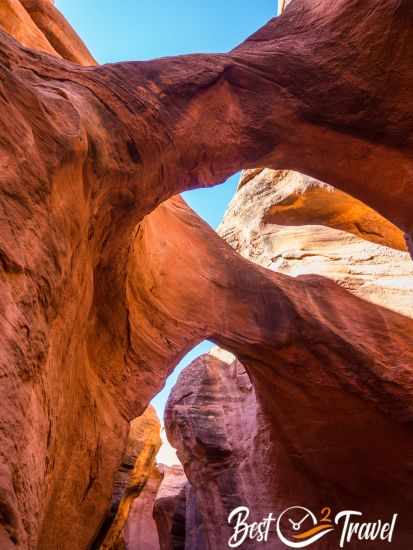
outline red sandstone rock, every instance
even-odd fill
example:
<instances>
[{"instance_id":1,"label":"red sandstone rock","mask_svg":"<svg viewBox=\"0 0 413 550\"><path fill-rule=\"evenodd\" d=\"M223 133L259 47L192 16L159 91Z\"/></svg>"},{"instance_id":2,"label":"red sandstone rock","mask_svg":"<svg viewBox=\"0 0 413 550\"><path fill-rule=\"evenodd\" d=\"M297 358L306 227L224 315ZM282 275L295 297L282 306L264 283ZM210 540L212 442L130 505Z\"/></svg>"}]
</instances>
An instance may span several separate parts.
<instances>
[{"instance_id":1,"label":"red sandstone rock","mask_svg":"<svg viewBox=\"0 0 413 550\"><path fill-rule=\"evenodd\" d=\"M31 48L35 48L53 55L59 56L42 31L36 24L30 16L19 0L3 0L0 6L0 18L1 28L13 36L24 46Z\"/></svg>"},{"instance_id":2,"label":"red sandstone rock","mask_svg":"<svg viewBox=\"0 0 413 550\"><path fill-rule=\"evenodd\" d=\"M156 532L151 516L154 497L155 487L160 484L160 475L155 466L155 460L161 444L160 431L160 423L154 408L150 405L143 414L131 422L127 446L120 466L114 477L111 508L108 512L93 547L103 550L115 550L121 548L130 549L128 544L129 540L136 547L141 547L150 542L156 544ZM130 539L126 532L126 526L134 522L132 529L135 538ZM151 486L143 496L148 480L152 481ZM149 519L146 526L141 524L147 519ZM130 515L133 510L134 520Z\"/></svg>"},{"instance_id":3,"label":"red sandstone rock","mask_svg":"<svg viewBox=\"0 0 413 550\"><path fill-rule=\"evenodd\" d=\"M199 509L199 505L195 491L192 485L189 482L186 487L186 505L185 528L185 550L207 550L207 540L205 534L205 528L203 519Z\"/></svg>"},{"instance_id":4,"label":"red sandstone rock","mask_svg":"<svg viewBox=\"0 0 413 550\"><path fill-rule=\"evenodd\" d=\"M168 400L165 416L168 433L178 452L195 493L207 543L207 548L226 548L233 529L228 524L228 514L238 506L250 506L256 521L268 514L276 504L268 480L278 475L276 464L272 464L268 452L271 448L269 440L270 430L257 402L253 388L244 367L236 360L228 363L207 354L193 361L181 374ZM246 542L241 548L275 548L275 546Z\"/></svg>"},{"instance_id":5,"label":"red sandstone rock","mask_svg":"<svg viewBox=\"0 0 413 550\"><path fill-rule=\"evenodd\" d=\"M325 378L327 357L321 358L319 375L312 381L306 381L306 363L291 369L274 357L274 365L278 365L278 376L272 377L262 363L246 363L258 389L257 398L251 386L246 383L247 393L238 382L240 365L219 352L217 359L207 355L196 360L182 373L169 399L165 419L168 432L196 492L209 546L214 549L233 534L227 523L228 514L238 505L248 506L253 513L251 521L300 503L311 503L317 513L323 502L334 503L334 510L347 507L365 512L371 520L382 516L385 509L389 518L405 499L400 473L384 489L393 461L407 474L410 453L406 461L395 456L393 449L403 443L403 435L386 426L382 414L354 401L354 396L344 385L338 394L324 397L334 387ZM273 270L295 276L319 273L336 281L364 299L366 310L373 302L404 313L406 321L413 315L412 289L413 279L412 264L407 253L390 249L386 244L403 248L399 232L363 205L326 185L296 173L254 170L244 176L218 231L241 255ZM402 549L413 539L409 524L400 517L398 540L392 543ZM338 548L338 539L337 534L317 543L320 548ZM349 357L344 361L352 371L357 360L348 344ZM282 543L273 538L266 547L273 549L284 548ZM252 542L244 547L261 549L262 543ZM352 541L352 547L362 549L364 544ZM388 397L377 398L382 405ZM372 356L379 350L372 346ZM377 548L387 546L376 542Z\"/></svg>"},{"instance_id":6,"label":"red sandstone rock","mask_svg":"<svg viewBox=\"0 0 413 550\"><path fill-rule=\"evenodd\" d=\"M275 519L288 506L305 505L320 517L322 503L332 506L333 515L343 509L362 510L364 520L375 521L386 513L389 520L403 497L400 485L396 496L390 496L390 486L383 491L379 486L386 478L377 478L377 485L367 488L364 484L373 474L365 472L359 479L340 487L337 493L326 477L339 466L337 459L344 445L354 444L354 436L365 444L353 447L354 456L347 456L353 466L363 461L367 445L372 445L376 451L384 444L375 440L373 434L357 436L359 420L364 423L370 413L355 411L353 431L349 434L340 434L341 449L322 447L330 437L313 441L314 447L303 442L306 438L292 439L291 423L284 422L289 418L280 416L276 406L279 395L273 401L272 414L268 415L261 407L252 387L247 381L238 382L243 368L235 361L230 369L223 361L207 355L199 358L183 371L168 401L166 419L169 435L176 446L195 491L208 548L222 548L234 533L227 522L229 513L238 506L248 506L250 513L249 521L260 521L273 511ZM412 538L406 512L398 516L397 535L391 545L401 549L407 548ZM286 547L278 538L272 525L267 543L247 539L241 548L281 550ZM316 543L318 548L332 550L338 547L342 531L337 529ZM325 452L334 462L319 470L314 460ZM314 409L308 409L305 427L312 431L317 420ZM384 476L384 470L379 474L384 455L379 455L369 464L376 474ZM359 550L365 547L366 541L353 540L350 547ZM388 543L375 540L374 548L386 548ZM342 420L333 413L332 425L342 424ZM401 461L395 454L389 458L399 465ZM288 403L289 416L295 416L293 407ZM376 423L373 419L369 424L369 430L375 430ZM377 435L383 437L382 420ZM344 456L340 458L342 469L346 460ZM383 501L384 493L391 504ZM392 437L390 430L385 437ZM340 470L336 470L336 475L340 477ZM354 469L356 475L361 473Z\"/></svg>"},{"instance_id":7,"label":"red sandstone rock","mask_svg":"<svg viewBox=\"0 0 413 550\"><path fill-rule=\"evenodd\" d=\"M149 477L145 487L139 497L132 504L123 533L124 546L126 550L160 550L159 538L156 524L152 514L156 496L162 480L162 474L156 466Z\"/></svg>"},{"instance_id":8,"label":"red sandstone rock","mask_svg":"<svg viewBox=\"0 0 413 550\"><path fill-rule=\"evenodd\" d=\"M196 496L180 465L170 466L162 466L164 477L156 497L154 508L154 516L157 525L161 550L207 550L203 523L200 515Z\"/></svg>"},{"instance_id":9,"label":"red sandstone rock","mask_svg":"<svg viewBox=\"0 0 413 550\"><path fill-rule=\"evenodd\" d=\"M238 354L249 370L260 398L273 415L273 396L287 441L297 458L284 483L303 484L302 494L314 495L314 483L298 474L305 463L303 448L317 456L310 479L322 479L333 499L339 499L339 487L354 484L368 495L381 479L380 496L391 493L384 506L410 510L409 491L399 494L393 488L410 486L412 359L412 323L405 318L353 296L326 279L311 276L294 279L262 269L239 257L177 198L160 204L180 190L215 184L242 167L266 166L297 169L333 184L364 200L406 231L412 231L411 155L412 7L407 0L319 1L294 0L285 12L228 55L198 55L87 68L42 52L46 51L88 64L92 61L66 29L48 20L52 5L25 3L27 11L17 1L16 36L30 51L1 31L0 36L0 133L1 137L0 218L0 359L2 411L0 422L0 499L3 512L0 547L83 549L90 543L110 502L112 477L119 465L128 431L128 421L141 414L185 350L207 336ZM365 448L365 432L381 436ZM1 25L9 24L8 12L0 12ZM314 420L299 442L308 417ZM402 455L400 469L390 467ZM382 456L378 467L372 456ZM366 496L371 514L376 510Z\"/></svg>"},{"instance_id":10,"label":"red sandstone rock","mask_svg":"<svg viewBox=\"0 0 413 550\"><path fill-rule=\"evenodd\" d=\"M37 66L38 79L58 79L60 90L76 89L60 110L62 125L69 124L74 110L82 113L81 126L87 133L89 142L104 143L98 163L109 175L112 169L125 179L131 201L138 180L142 181L139 205L140 214L149 212L156 203L183 189L216 183L241 167L264 166L293 168L317 177L349 192L380 211L407 232L412 229L409 187L411 166L409 152L412 124L409 90L412 78L411 31L412 5L406 0L368 0L356 6L346 0L311 2L307 0L293 0L283 16L274 19L229 54L185 56L141 63L122 63L92 68L79 68L58 60L30 59L3 40L2 50L10 60L10 72L14 74L19 66ZM175 148L160 159L158 152L169 144L172 134ZM345 42L336 37L348 34L352 38ZM101 128L98 133L92 124L99 119ZM153 139L147 140L147 134L152 130ZM29 11L34 1L27 1ZM18 74L23 81L29 76ZM111 192L105 202L110 203Z\"/></svg>"},{"instance_id":11,"label":"red sandstone rock","mask_svg":"<svg viewBox=\"0 0 413 550\"><path fill-rule=\"evenodd\" d=\"M95 60L71 26L53 4L54 2L50 0L20 0L35 24L44 35L54 49L62 58L87 66L96 64ZM31 47L37 47L34 43Z\"/></svg>"},{"instance_id":12,"label":"red sandstone rock","mask_svg":"<svg viewBox=\"0 0 413 550\"><path fill-rule=\"evenodd\" d=\"M405 250L405 241L401 231L363 203L328 185L298 173L265 169L245 172L241 178L238 189L217 232L240 254L266 268L295 277L307 274L314 274L328 277L362 298L413 318L413 264L410 256Z\"/></svg>"},{"instance_id":13,"label":"red sandstone rock","mask_svg":"<svg viewBox=\"0 0 413 550\"><path fill-rule=\"evenodd\" d=\"M186 506L186 491L187 479L181 466L176 465L171 467L164 466L163 471L164 477L156 497L153 513L157 526L161 550L185 550L185 528Z\"/></svg>"}]
</instances>

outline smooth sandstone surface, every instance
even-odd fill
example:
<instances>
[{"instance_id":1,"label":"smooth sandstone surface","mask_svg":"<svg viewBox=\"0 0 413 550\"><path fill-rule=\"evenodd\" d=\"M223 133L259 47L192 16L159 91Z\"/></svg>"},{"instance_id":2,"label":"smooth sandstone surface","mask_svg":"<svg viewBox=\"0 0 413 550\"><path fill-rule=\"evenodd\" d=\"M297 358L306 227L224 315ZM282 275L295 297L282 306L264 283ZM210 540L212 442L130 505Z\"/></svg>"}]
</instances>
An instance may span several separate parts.
<instances>
[{"instance_id":1,"label":"smooth sandstone surface","mask_svg":"<svg viewBox=\"0 0 413 550\"><path fill-rule=\"evenodd\" d=\"M91 66L97 63L87 48L74 30L64 17L54 5L54 2L50 0L20 0L22 4L39 30L44 34L50 44L61 57L84 66ZM37 48L35 43L30 46Z\"/></svg>"},{"instance_id":2,"label":"smooth sandstone surface","mask_svg":"<svg viewBox=\"0 0 413 550\"><path fill-rule=\"evenodd\" d=\"M31 48L35 48L50 54L55 55L60 57L40 28L36 24L32 19L22 3L18 0L3 0L0 6L0 22L3 29L18 40L24 46Z\"/></svg>"},{"instance_id":3,"label":"smooth sandstone surface","mask_svg":"<svg viewBox=\"0 0 413 550\"><path fill-rule=\"evenodd\" d=\"M329 185L295 172L264 169L243 172L236 192L217 231L233 248L243 256L271 270L295 277L307 274L317 274L331 279L362 298L413 318L413 265L402 233L399 229L361 202Z\"/></svg>"},{"instance_id":4,"label":"smooth sandstone surface","mask_svg":"<svg viewBox=\"0 0 413 550\"><path fill-rule=\"evenodd\" d=\"M184 353L206 336L236 354L247 368L261 403L274 415L274 397L289 451L280 451L285 460L295 457L288 481L313 497L319 478L330 500L345 500L340 488L355 486L368 511L376 512L368 496L381 480L379 497L389 509L410 510L409 490L399 494L393 488L411 486L412 322L401 314L354 296L328 279L311 275L297 277L271 272L240 257L194 214L175 194L186 189L215 184L240 169L260 166L295 169L326 181L366 202L408 234L412 231L412 52L413 6L406 0L368 0L364 2L292 0L282 17L275 18L232 52L95 66L70 29L66 28L50 3L9 1L0 15L0 101L1 169L0 186L0 393L2 397L0 448L1 549L86 548L94 538L112 498L112 479L121 462L131 420L141 414ZM308 463L303 449L314 448L315 459L309 476L299 476ZM378 468L371 455L383 457ZM372 433L369 448L363 434ZM314 418L307 431L304 418ZM391 468L402 457L399 469Z\"/></svg>"},{"instance_id":5,"label":"smooth sandstone surface","mask_svg":"<svg viewBox=\"0 0 413 550\"><path fill-rule=\"evenodd\" d=\"M8 120L2 131L7 138L3 151L12 162L2 181L1 261L2 271L1 309L5 317L1 335L2 371L5 375L2 395L7 395L2 412L2 425L1 506L4 511L0 539L0 548L83 548L91 543L111 501L113 476L117 469L127 440L129 425L90 368L85 345L73 338L73 330L84 332L86 312L91 302L90 290L85 292L85 283L91 272L84 255L71 238L65 242L63 225L72 233L80 220L65 211L64 194L46 191L49 168L53 174L56 167L56 149L60 150L60 158L80 152L75 135L61 141L57 137L71 131L65 122L65 93L52 86L45 87L37 100L34 84L25 85L9 73L9 78L3 74L20 106L3 103L3 111ZM90 65L93 59L72 28L49 1L7 0L0 6L0 26L26 47L33 48L33 69L40 49L59 58L67 53L61 46L66 41L73 61ZM79 166L58 171L53 178L67 184L72 204L76 203L76 188L70 186L81 179ZM52 24L61 40L61 44L53 39L48 24ZM30 417L30 429L23 428L22 420ZM51 214L63 208L60 222ZM9 191L20 178L20 191ZM57 301L65 311L57 314ZM18 366L14 374L9 359ZM67 333L64 328L67 322L73 327ZM44 133L41 138L38 131L42 125ZM45 14L53 17L47 24ZM67 278L67 266L73 275ZM9 253L19 260L10 260Z\"/></svg>"}]
</instances>

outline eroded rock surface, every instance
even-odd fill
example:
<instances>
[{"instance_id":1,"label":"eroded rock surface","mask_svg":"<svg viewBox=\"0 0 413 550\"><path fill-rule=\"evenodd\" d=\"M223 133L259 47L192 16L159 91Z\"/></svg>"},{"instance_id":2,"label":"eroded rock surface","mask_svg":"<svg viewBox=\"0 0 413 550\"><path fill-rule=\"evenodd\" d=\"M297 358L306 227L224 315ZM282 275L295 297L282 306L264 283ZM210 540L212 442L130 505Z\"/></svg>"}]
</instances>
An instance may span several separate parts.
<instances>
[{"instance_id":1,"label":"eroded rock surface","mask_svg":"<svg viewBox=\"0 0 413 550\"><path fill-rule=\"evenodd\" d=\"M150 475L141 494L133 502L130 509L127 521L123 530L123 548L126 550L160 550L160 546L157 527L153 516L153 512L156 496L160 486L163 476L159 468L155 466Z\"/></svg>"},{"instance_id":2,"label":"eroded rock surface","mask_svg":"<svg viewBox=\"0 0 413 550\"><path fill-rule=\"evenodd\" d=\"M92 67L93 59L49 2L6 0L0 8L0 24L19 41L0 31L0 124L2 168L0 182L0 327L2 415L0 421L0 494L2 514L0 541L1 549L86 548L94 536L112 497L112 480L122 458L130 420L141 414L184 352L207 336L237 354L247 367L261 399L270 406L275 394L286 434L301 434L309 403L316 407L321 421L312 430L323 435L331 426L324 417L340 419L333 428L343 434L354 432L354 414L361 424L352 449L330 435L314 467L339 496L338 485L350 486L356 479L366 492L382 479L381 491L390 493L388 508L399 495L399 509L411 507L408 494L396 495L389 487L409 486L412 397L412 323L401 315L361 300L322 277L292 278L249 263L218 238L179 198L167 199L186 188L213 185L243 167L293 168L328 181L366 201L408 233L412 232L412 119L413 7L407 0L348 2L293 0L282 17L273 19L246 42L227 54L186 56ZM360 446L369 421L382 436L375 449L383 460L377 471L368 449L352 472L351 457ZM305 431L293 453L302 467L302 450L318 439ZM343 460L340 480L331 466L331 448ZM388 441L404 462L396 471ZM302 492L314 495L314 484L308 478ZM288 416L290 399L302 405Z\"/></svg>"},{"instance_id":3,"label":"eroded rock surface","mask_svg":"<svg viewBox=\"0 0 413 550\"><path fill-rule=\"evenodd\" d=\"M164 477L157 495L154 507L154 516L157 525L161 550L207 550L203 521L196 494L192 486L188 481L181 465L173 466L161 466Z\"/></svg>"},{"instance_id":4,"label":"eroded rock surface","mask_svg":"<svg viewBox=\"0 0 413 550\"><path fill-rule=\"evenodd\" d=\"M195 489L193 487L189 482L186 487L186 507L185 530L185 550L207 550L208 547L205 532L205 525L199 506L198 500Z\"/></svg>"},{"instance_id":5,"label":"eroded rock surface","mask_svg":"<svg viewBox=\"0 0 413 550\"><path fill-rule=\"evenodd\" d=\"M171 442L177 447L179 457L191 482L196 498L208 548L224 548L233 533L228 523L228 514L238 506L248 506L253 512L252 520L260 519L273 511L274 503L271 480L281 474L270 460L270 430L257 402L252 384L244 367L236 360L227 362L209 354L205 354L194 361L182 372L168 400L165 415L165 421ZM263 544L246 541L242 548L259 548Z\"/></svg>"},{"instance_id":6,"label":"eroded rock surface","mask_svg":"<svg viewBox=\"0 0 413 550\"><path fill-rule=\"evenodd\" d=\"M47 39L49 43L57 54L63 58L85 66L91 66L97 63L85 45L71 26L55 6L53 0L19 0L24 7L34 23ZM38 48L37 42L27 44L31 47Z\"/></svg>"},{"instance_id":7,"label":"eroded rock surface","mask_svg":"<svg viewBox=\"0 0 413 550\"><path fill-rule=\"evenodd\" d=\"M142 523L150 514L152 508L151 496L157 483L160 484L160 475L156 468L155 462L156 456L161 445L160 428L160 422L153 407L149 406L143 415L135 419L131 422L126 449L120 467L116 473L114 479L111 508L95 543L95 548L103 550L113 550L121 548L129 548L127 541L132 540L126 532L126 526L129 525L128 534L132 529L134 533L133 544L138 547L145 544L145 537L153 542L154 537L153 523L149 521L147 527L147 535L142 527ZM147 484L151 480L151 489L143 494ZM132 511L135 518L135 523L131 516ZM144 539L138 539L139 535L143 535ZM149 511L144 507L149 505Z\"/></svg>"},{"instance_id":8,"label":"eroded rock surface","mask_svg":"<svg viewBox=\"0 0 413 550\"><path fill-rule=\"evenodd\" d=\"M186 488L188 481L182 467L178 465L169 467L165 466L162 468L163 474L163 480L157 494L153 512L157 526L161 550L185 550L186 520Z\"/></svg>"},{"instance_id":9,"label":"eroded rock surface","mask_svg":"<svg viewBox=\"0 0 413 550\"><path fill-rule=\"evenodd\" d=\"M408 464L412 456L403 439L410 438L410 420L404 417L394 424L379 408L386 400L387 384L374 404L365 399L369 391L359 400L348 383L357 373L357 350L347 343L348 358L338 359L336 346L327 347L324 354L314 357L310 367L293 346L283 358L273 355L274 377L262 361L246 358L244 362L256 387L256 394L250 383L239 385L239 373L245 371L239 362L221 349L195 360L181 375L169 399L166 414L166 427L196 493L210 548L214 548L233 533L227 523L228 514L239 505L249 506L253 522L267 516L270 511L278 514L288 507L305 503L320 514L323 501L336 510L359 509L372 520L400 509L398 536L392 544L402 550L413 537L408 521L408 505L403 487L412 484ZM255 170L243 175L237 192L218 231L243 256L271 270L301 279L312 274L321 274L362 298L365 310L377 304L401 313L408 324L413 312L412 290L413 276L412 265L400 231L362 204L322 183L296 173ZM337 548L340 537L335 533L317 543L320 548ZM394 460L401 468L389 484L389 470ZM285 547L273 534L267 548L276 549ZM347 384L334 385L341 377L339 364L345 367ZM260 548L263 543L247 542L245 547ZM355 319L342 302L343 314ZM363 548L363 542L352 541L354 548ZM375 344L369 351L377 359ZM374 327L365 325L366 336ZM401 446L404 450L400 454L394 450Z\"/></svg>"},{"instance_id":10,"label":"eroded rock surface","mask_svg":"<svg viewBox=\"0 0 413 550\"><path fill-rule=\"evenodd\" d=\"M260 169L243 173L236 193L217 232L243 256L269 269L295 277L307 274L315 274L330 278L360 297L372 303L376 303L413 318L413 264L406 248L404 235L398 228L361 202L329 185L295 172Z\"/></svg>"}]
</instances>

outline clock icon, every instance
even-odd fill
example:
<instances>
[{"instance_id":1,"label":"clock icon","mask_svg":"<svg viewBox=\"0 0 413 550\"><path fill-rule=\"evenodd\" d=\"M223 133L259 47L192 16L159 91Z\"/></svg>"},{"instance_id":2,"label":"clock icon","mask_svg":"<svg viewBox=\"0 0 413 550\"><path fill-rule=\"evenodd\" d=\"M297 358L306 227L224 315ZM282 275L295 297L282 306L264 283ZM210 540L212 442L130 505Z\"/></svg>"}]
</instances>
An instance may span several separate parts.
<instances>
[{"instance_id":1,"label":"clock icon","mask_svg":"<svg viewBox=\"0 0 413 550\"><path fill-rule=\"evenodd\" d=\"M279 539L287 546L291 548L304 548L312 544L321 538L329 532L334 530L330 520L325 521L324 517L319 524L314 513L310 510L301 506L293 506L283 511L279 516L276 525L276 531Z\"/></svg>"}]
</instances>

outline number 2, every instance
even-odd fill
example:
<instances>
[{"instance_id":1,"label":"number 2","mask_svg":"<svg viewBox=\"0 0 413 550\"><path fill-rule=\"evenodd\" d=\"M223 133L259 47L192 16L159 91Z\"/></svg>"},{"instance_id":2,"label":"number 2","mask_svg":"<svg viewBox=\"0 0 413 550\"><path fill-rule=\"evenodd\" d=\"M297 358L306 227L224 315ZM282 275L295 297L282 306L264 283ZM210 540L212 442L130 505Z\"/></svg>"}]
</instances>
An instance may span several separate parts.
<instances>
[{"instance_id":1,"label":"number 2","mask_svg":"<svg viewBox=\"0 0 413 550\"><path fill-rule=\"evenodd\" d=\"M322 519L321 517L321 522L327 522L331 523L331 518L330 520L331 512L331 508L329 507L324 507L321 511Z\"/></svg>"}]
</instances>

